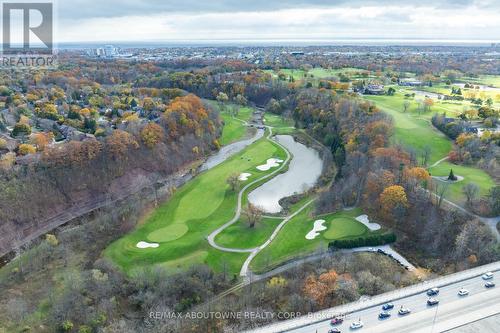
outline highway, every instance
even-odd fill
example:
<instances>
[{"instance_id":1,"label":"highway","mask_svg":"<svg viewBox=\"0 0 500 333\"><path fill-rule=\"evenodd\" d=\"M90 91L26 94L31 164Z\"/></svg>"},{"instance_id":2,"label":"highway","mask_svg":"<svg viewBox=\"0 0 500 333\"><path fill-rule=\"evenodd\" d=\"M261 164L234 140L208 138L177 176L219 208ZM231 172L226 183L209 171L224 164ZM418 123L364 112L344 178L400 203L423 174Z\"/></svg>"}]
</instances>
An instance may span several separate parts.
<instances>
[{"instance_id":1,"label":"highway","mask_svg":"<svg viewBox=\"0 0 500 333\"><path fill-rule=\"evenodd\" d=\"M292 320L278 323L255 330L254 332L326 333L333 327L339 328L341 332L380 333L385 332L410 333L427 333L442 332L500 313L500 262L458 273L397 291L376 296L369 300L349 304L316 313L312 316L307 316ZM392 317L382 320L378 319L378 314L382 311L381 304L390 300L396 306L390 312ZM432 296L440 301L438 305L430 307L426 303L428 297L425 290L438 286L440 290L438 296ZM487 289L484 285L485 281L481 278L481 274L487 271L492 271L496 273L492 281L496 283L496 287ZM336 314L345 314L345 320L340 326L330 326L330 319ZM365 324L363 328L355 330L350 329L349 324L360 319ZM405 316L400 316L396 313L401 306L409 308L412 312ZM462 288L469 290L469 296L458 296L458 291Z\"/></svg>"}]
</instances>

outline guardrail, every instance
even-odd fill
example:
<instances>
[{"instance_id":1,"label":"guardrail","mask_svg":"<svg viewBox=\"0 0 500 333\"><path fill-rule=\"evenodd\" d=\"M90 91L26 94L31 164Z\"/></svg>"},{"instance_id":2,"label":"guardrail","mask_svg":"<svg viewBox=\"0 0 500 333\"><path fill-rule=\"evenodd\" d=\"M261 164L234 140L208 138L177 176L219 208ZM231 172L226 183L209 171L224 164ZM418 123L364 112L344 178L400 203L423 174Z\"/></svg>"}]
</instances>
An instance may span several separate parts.
<instances>
[{"instance_id":1,"label":"guardrail","mask_svg":"<svg viewBox=\"0 0 500 333\"><path fill-rule=\"evenodd\" d=\"M480 276L488 271L495 272L500 271L500 261L477 267L464 271L455 273L441 277L389 292L347 304L316 312L310 315L291 320L273 324L246 332L260 332L277 333L286 332L330 320L336 316L349 314L375 306L379 306L388 302L398 300L425 292L432 287L442 287Z\"/></svg>"}]
</instances>

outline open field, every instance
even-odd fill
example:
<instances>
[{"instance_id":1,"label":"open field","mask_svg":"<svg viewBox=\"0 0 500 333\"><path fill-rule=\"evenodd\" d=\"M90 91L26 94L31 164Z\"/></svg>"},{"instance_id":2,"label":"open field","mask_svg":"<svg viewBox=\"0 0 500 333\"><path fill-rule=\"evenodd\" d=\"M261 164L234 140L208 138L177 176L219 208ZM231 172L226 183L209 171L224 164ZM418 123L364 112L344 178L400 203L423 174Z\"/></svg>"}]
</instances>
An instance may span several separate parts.
<instances>
[{"instance_id":1,"label":"open field","mask_svg":"<svg viewBox=\"0 0 500 333\"><path fill-rule=\"evenodd\" d=\"M250 267L256 273L260 273L268 270L296 257L304 256L310 254L319 249L326 249L330 241L337 239L345 239L362 237L373 233L363 224L354 219L363 212L359 209L317 216L312 216L313 207L309 207L288 222L271 244L256 256ZM313 229L314 220L322 219L326 221L324 225L328 228L321 232L314 240L309 240L305 238L306 234ZM383 231L375 231L378 233Z\"/></svg>"},{"instance_id":2,"label":"open field","mask_svg":"<svg viewBox=\"0 0 500 333\"><path fill-rule=\"evenodd\" d=\"M244 183L250 182L273 170L265 172L259 171L255 167L264 163L269 158L274 157L285 159L285 152L276 145L265 139L261 139L227 161L195 178L177 191L170 200L163 204L149 216L144 224L139 226L136 230L112 244L106 249L105 254L129 273L135 268L140 266L160 264L173 269L196 263L207 263L216 270L220 270L227 265L229 271L238 272L245 258L245 254L223 253L210 247L205 238L211 232L229 220L234 215L237 199L237 193L230 190L226 180L232 173L252 172L252 176ZM160 243L158 248L139 249L135 246L140 241Z\"/></svg>"},{"instance_id":3,"label":"open field","mask_svg":"<svg viewBox=\"0 0 500 333\"><path fill-rule=\"evenodd\" d=\"M414 112L410 112L404 113L402 109L402 101L392 96L364 96L364 98L373 102L380 108L387 113L391 115L394 119L395 134L393 138L395 143L400 143L407 148L411 148L419 152L423 151L424 147L429 146L431 149L430 165L447 156L452 147L452 142L443 134L433 127L428 119L424 119Z\"/></svg>"},{"instance_id":4,"label":"open field","mask_svg":"<svg viewBox=\"0 0 500 333\"><path fill-rule=\"evenodd\" d=\"M224 125L221 137L220 137L219 141L221 145L226 145L238 141L242 139L246 136L248 132L248 128L244 124L244 122L248 122L252 117L253 109L249 107L244 107L234 104L228 104L221 112L219 105L216 101L210 100L205 100L207 103L220 112L220 115L224 122ZM236 109L240 111L234 116L230 114L230 110Z\"/></svg>"},{"instance_id":5,"label":"open field","mask_svg":"<svg viewBox=\"0 0 500 333\"><path fill-rule=\"evenodd\" d=\"M249 227L245 217L241 217L239 221L222 232L215 238L216 243L219 245L230 248L244 249L248 249L257 247L264 243L270 236L274 230L282 220L278 218L264 218L253 228Z\"/></svg>"},{"instance_id":6,"label":"open field","mask_svg":"<svg viewBox=\"0 0 500 333\"><path fill-rule=\"evenodd\" d=\"M429 119L425 119L425 114L419 115L416 110L416 106L410 107L407 113L404 113L402 107L403 100L399 95L393 96L363 96L367 99L376 103L376 105L389 114L394 118L395 131L394 140L395 143L401 143L406 147L421 150L426 146L431 147L431 156L429 166L446 156L452 148L452 141L439 131L432 126ZM462 190L465 185L470 182L476 183L480 188L480 194L483 195L487 194L490 188L495 186L493 179L485 172L477 168L456 165L446 162L442 162L437 166L428 170L435 176L447 176L451 168L459 175L465 178L463 181L450 184L445 197L453 202L464 205L465 197ZM434 108L439 105L435 105L427 115L433 112Z\"/></svg>"},{"instance_id":7,"label":"open field","mask_svg":"<svg viewBox=\"0 0 500 333\"><path fill-rule=\"evenodd\" d=\"M446 198L452 201L463 205L465 201L465 197L462 190L465 185L472 182L479 186L480 190L479 196L483 196L488 194L490 188L495 186L494 180L485 172L479 169L460 165L456 165L445 161L436 166L429 169L429 172L434 176L448 176L451 168L453 170L455 175L464 177L464 180L455 183L449 184L445 197Z\"/></svg>"},{"instance_id":8,"label":"open field","mask_svg":"<svg viewBox=\"0 0 500 333\"><path fill-rule=\"evenodd\" d=\"M371 75L363 76L362 73L369 73L366 70L357 68L349 68L327 69L319 67L315 67L308 71L306 76L306 72L301 69L282 69L278 70L285 75L287 81L291 76L296 81L302 80L313 81L317 81L320 79L331 78L335 77L338 78L341 73L348 76L352 79L358 79L370 77L375 77ZM265 70L265 72L269 73L277 77L277 73L273 70Z\"/></svg>"},{"instance_id":9,"label":"open field","mask_svg":"<svg viewBox=\"0 0 500 333\"><path fill-rule=\"evenodd\" d=\"M294 123L292 119L285 119L277 115L267 112L264 117L264 124L268 126L271 126L275 128L287 128L294 127Z\"/></svg>"}]
</instances>

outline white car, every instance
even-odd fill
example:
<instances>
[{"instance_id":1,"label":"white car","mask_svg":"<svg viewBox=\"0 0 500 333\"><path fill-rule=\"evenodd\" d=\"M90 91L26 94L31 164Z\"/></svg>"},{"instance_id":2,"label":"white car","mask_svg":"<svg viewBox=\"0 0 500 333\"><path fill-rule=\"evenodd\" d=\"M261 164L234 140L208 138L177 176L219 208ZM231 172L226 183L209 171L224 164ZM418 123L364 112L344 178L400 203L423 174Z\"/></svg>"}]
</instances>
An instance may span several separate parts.
<instances>
[{"instance_id":1,"label":"white car","mask_svg":"<svg viewBox=\"0 0 500 333\"><path fill-rule=\"evenodd\" d=\"M398 313L399 315L403 316L407 315L411 313L411 310L402 306L399 310Z\"/></svg>"},{"instance_id":2,"label":"white car","mask_svg":"<svg viewBox=\"0 0 500 333\"><path fill-rule=\"evenodd\" d=\"M467 296L469 293L469 291L467 290L468 289L462 288L458 291L458 295L461 296Z\"/></svg>"},{"instance_id":3,"label":"white car","mask_svg":"<svg viewBox=\"0 0 500 333\"><path fill-rule=\"evenodd\" d=\"M351 323L350 328L353 329L357 329L362 328L364 324L363 323L361 320L358 320L358 321Z\"/></svg>"},{"instance_id":4,"label":"white car","mask_svg":"<svg viewBox=\"0 0 500 333\"><path fill-rule=\"evenodd\" d=\"M493 274L492 272L488 272L484 274L483 273L482 278L484 280L488 280L493 278Z\"/></svg>"}]
</instances>

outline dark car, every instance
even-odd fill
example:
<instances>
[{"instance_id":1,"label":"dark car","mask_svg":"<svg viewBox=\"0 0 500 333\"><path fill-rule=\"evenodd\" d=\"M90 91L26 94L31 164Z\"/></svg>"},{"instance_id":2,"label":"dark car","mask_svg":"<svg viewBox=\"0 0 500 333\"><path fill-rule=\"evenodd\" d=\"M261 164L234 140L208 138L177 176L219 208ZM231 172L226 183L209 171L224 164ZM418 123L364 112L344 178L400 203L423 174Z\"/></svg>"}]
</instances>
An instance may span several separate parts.
<instances>
[{"instance_id":1,"label":"dark car","mask_svg":"<svg viewBox=\"0 0 500 333\"><path fill-rule=\"evenodd\" d=\"M332 325L338 325L343 323L343 318L339 317L335 317L337 318L332 319L330 323Z\"/></svg>"},{"instance_id":2,"label":"dark car","mask_svg":"<svg viewBox=\"0 0 500 333\"><path fill-rule=\"evenodd\" d=\"M340 329L337 328L333 328L329 330L328 333L341 333Z\"/></svg>"},{"instance_id":3,"label":"dark car","mask_svg":"<svg viewBox=\"0 0 500 333\"><path fill-rule=\"evenodd\" d=\"M485 283L485 287L487 288L491 288L495 287L495 283L490 281L489 281Z\"/></svg>"},{"instance_id":4,"label":"dark car","mask_svg":"<svg viewBox=\"0 0 500 333\"><path fill-rule=\"evenodd\" d=\"M382 308L385 311L390 310L394 308L394 304L392 303L387 303L383 305Z\"/></svg>"},{"instance_id":5,"label":"dark car","mask_svg":"<svg viewBox=\"0 0 500 333\"><path fill-rule=\"evenodd\" d=\"M429 296L433 296L439 294L439 289L437 288L431 288L433 289L429 289L427 292L428 297Z\"/></svg>"},{"instance_id":6,"label":"dark car","mask_svg":"<svg viewBox=\"0 0 500 333\"><path fill-rule=\"evenodd\" d=\"M381 312L378 317L380 318L378 319L383 319L388 318L392 315L389 312L385 311L383 312Z\"/></svg>"},{"instance_id":7,"label":"dark car","mask_svg":"<svg viewBox=\"0 0 500 333\"><path fill-rule=\"evenodd\" d=\"M432 306L437 305L439 302L440 301L434 298L429 298L427 301L427 305Z\"/></svg>"},{"instance_id":8,"label":"dark car","mask_svg":"<svg viewBox=\"0 0 500 333\"><path fill-rule=\"evenodd\" d=\"M384 254L385 256L386 252L382 249L377 249L377 252L381 254Z\"/></svg>"}]
</instances>

